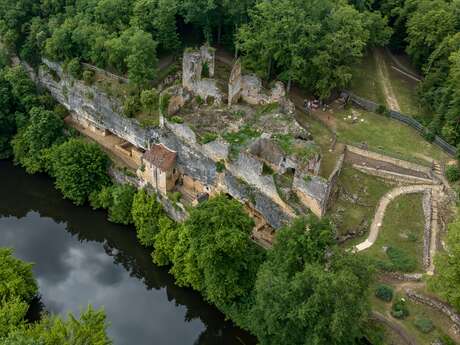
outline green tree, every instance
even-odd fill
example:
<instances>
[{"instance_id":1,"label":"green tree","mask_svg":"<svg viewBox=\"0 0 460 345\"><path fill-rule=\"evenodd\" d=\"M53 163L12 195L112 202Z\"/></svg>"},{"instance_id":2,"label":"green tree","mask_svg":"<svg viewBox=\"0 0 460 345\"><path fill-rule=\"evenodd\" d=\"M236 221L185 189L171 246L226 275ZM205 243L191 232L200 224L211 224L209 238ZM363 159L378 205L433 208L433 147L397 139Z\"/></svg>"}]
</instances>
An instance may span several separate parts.
<instances>
[{"instance_id":1,"label":"green tree","mask_svg":"<svg viewBox=\"0 0 460 345\"><path fill-rule=\"evenodd\" d=\"M18 297L8 298L10 299L3 298L0 302L0 341L5 338L11 333L20 329L24 327L25 323L25 318L29 307L27 303L23 301Z\"/></svg>"},{"instance_id":2,"label":"green tree","mask_svg":"<svg viewBox=\"0 0 460 345\"><path fill-rule=\"evenodd\" d=\"M15 161L25 168L28 173L36 173L46 170L46 163L44 155L47 149L53 145L64 141L64 123L62 119L52 112L41 108L33 108L30 112L30 118L29 125L19 132L14 138L12 143Z\"/></svg>"},{"instance_id":3,"label":"green tree","mask_svg":"<svg viewBox=\"0 0 460 345\"><path fill-rule=\"evenodd\" d=\"M109 159L105 153L96 144L88 143L82 140L76 139L72 139L62 144L51 149L48 155L51 175L56 178L55 187L62 192L65 198L72 200L76 205L81 205L85 202L92 191L101 189L105 186L109 184L109 178L107 174L107 170L109 165Z\"/></svg>"},{"instance_id":4,"label":"green tree","mask_svg":"<svg viewBox=\"0 0 460 345\"><path fill-rule=\"evenodd\" d=\"M15 297L19 297L22 301L30 302L37 293L38 289L37 284L32 273L32 265L15 258L11 249L4 248L0 248L0 298L9 300Z\"/></svg>"},{"instance_id":5,"label":"green tree","mask_svg":"<svg viewBox=\"0 0 460 345\"><path fill-rule=\"evenodd\" d=\"M250 239L250 234L254 225L253 221L245 212L242 205L237 200L231 200L224 196L218 196L199 205L190 212L190 217L179 230L178 241L175 246L174 250L172 271L180 285L186 285L202 292L207 299L221 308L230 308L234 302L248 297L253 287L256 273L263 257L261 251Z\"/></svg>"},{"instance_id":6,"label":"green tree","mask_svg":"<svg viewBox=\"0 0 460 345\"><path fill-rule=\"evenodd\" d=\"M143 189L138 191L134 197L132 205L132 216L137 232L137 236L141 244L145 246L150 247L154 245L156 236L159 231L159 224L160 218L165 217L162 205L157 201L155 195L150 195Z\"/></svg>"},{"instance_id":7,"label":"green tree","mask_svg":"<svg viewBox=\"0 0 460 345\"><path fill-rule=\"evenodd\" d=\"M156 74L157 59L156 54L157 43L152 38L151 34L150 34L140 30L134 32L129 41L130 54L126 57L126 62L128 70L128 78L134 83L140 86L146 85L148 81L153 80Z\"/></svg>"},{"instance_id":8,"label":"green tree","mask_svg":"<svg viewBox=\"0 0 460 345\"><path fill-rule=\"evenodd\" d=\"M273 249L269 251L267 260L260 268L255 286L255 303L250 314L250 323L249 327L263 345L268 344L354 344L363 334L364 324L368 316L369 307L367 297L367 290L372 277L365 263L358 258L343 254L331 247L333 242L331 223L310 217L295 222L292 227L283 228L278 233Z\"/></svg>"},{"instance_id":9,"label":"green tree","mask_svg":"<svg viewBox=\"0 0 460 345\"><path fill-rule=\"evenodd\" d=\"M447 252L440 252L435 256L436 275L429 278L428 283L429 288L451 304L455 309L460 310L460 220L457 218L454 222L450 224L448 228L447 245Z\"/></svg>"},{"instance_id":10,"label":"green tree","mask_svg":"<svg viewBox=\"0 0 460 345\"><path fill-rule=\"evenodd\" d=\"M298 82L305 86L310 88L323 98L327 98L333 89L345 87L351 79L351 66L361 58L365 47L370 41L369 22L365 22L365 14L359 12L351 6L341 2L309 0L276 0L269 2L263 1L258 3L250 15L250 22L240 28L237 37L238 48L243 52L245 65L263 77L271 78L272 72L277 72L279 77L288 82L288 90L292 81Z\"/></svg>"},{"instance_id":11,"label":"green tree","mask_svg":"<svg viewBox=\"0 0 460 345\"><path fill-rule=\"evenodd\" d=\"M172 264L174 259L174 250L177 243L179 239L179 234L183 225L176 223L166 216L161 216L158 221L158 225L159 231L154 240L155 249L152 254L153 261L158 265L163 266Z\"/></svg>"}]
</instances>

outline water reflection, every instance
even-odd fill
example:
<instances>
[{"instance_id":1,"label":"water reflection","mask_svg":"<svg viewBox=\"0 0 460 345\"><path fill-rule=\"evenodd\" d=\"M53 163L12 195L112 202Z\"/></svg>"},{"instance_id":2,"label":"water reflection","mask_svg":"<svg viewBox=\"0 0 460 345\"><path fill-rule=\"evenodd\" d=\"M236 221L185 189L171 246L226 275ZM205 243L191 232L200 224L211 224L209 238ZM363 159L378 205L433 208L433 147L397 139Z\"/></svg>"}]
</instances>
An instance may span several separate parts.
<instances>
[{"instance_id":1,"label":"water reflection","mask_svg":"<svg viewBox=\"0 0 460 345\"><path fill-rule=\"evenodd\" d=\"M36 263L34 270L39 283L43 302L47 310L60 313L70 310L77 312L89 303L97 307L104 306L111 324L110 332L115 344L169 344L198 344L202 345L225 344L255 344L254 338L223 320L222 314L204 302L197 293L175 286L167 270L152 265L149 251L139 247L132 229L107 223L104 212L95 212L85 207L76 207L61 198L49 179L43 176L29 176L8 162L0 161L0 246L14 247L17 257Z\"/></svg>"}]
</instances>

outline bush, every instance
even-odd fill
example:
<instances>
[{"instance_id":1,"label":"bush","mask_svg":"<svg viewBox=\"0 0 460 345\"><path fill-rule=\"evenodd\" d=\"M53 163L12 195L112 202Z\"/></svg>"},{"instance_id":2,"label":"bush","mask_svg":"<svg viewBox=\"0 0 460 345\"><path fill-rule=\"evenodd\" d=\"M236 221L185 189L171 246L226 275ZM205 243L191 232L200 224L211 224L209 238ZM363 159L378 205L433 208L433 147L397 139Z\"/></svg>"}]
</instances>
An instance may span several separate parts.
<instances>
[{"instance_id":1,"label":"bush","mask_svg":"<svg viewBox=\"0 0 460 345\"><path fill-rule=\"evenodd\" d=\"M445 175L449 182L453 183L458 181L460 178L460 170L458 166L456 165L451 165L449 166L448 166L445 172Z\"/></svg>"},{"instance_id":2,"label":"bush","mask_svg":"<svg viewBox=\"0 0 460 345\"><path fill-rule=\"evenodd\" d=\"M169 120L174 123L180 124L184 123L184 119L183 121L182 117L178 116L174 116Z\"/></svg>"},{"instance_id":3,"label":"bush","mask_svg":"<svg viewBox=\"0 0 460 345\"><path fill-rule=\"evenodd\" d=\"M390 302L393 298L393 288L387 285L382 284L378 286L377 287L375 291L375 296L380 299L386 302Z\"/></svg>"},{"instance_id":4,"label":"bush","mask_svg":"<svg viewBox=\"0 0 460 345\"><path fill-rule=\"evenodd\" d=\"M155 195L150 195L144 190L139 190L134 197L132 205L132 213L133 221L135 225L137 233L137 236L142 245L149 247L154 245L156 236L159 231L159 219L164 216L163 206L157 201Z\"/></svg>"},{"instance_id":5,"label":"bush","mask_svg":"<svg viewBox=\"0 0 460 345\"><path fill-rule=\"evenodd\" d=\"M434 328L434 326L431 320L427 318L421 317L417 317L415 321L414 320L414 325L415 325L417 329L423 333L430 333Z\"/></svg>"},{"instance_id":6,"label":"bush","mask_svg":"<svg viewBox=\"0 0 460 345\"><path fill-rule=\"evenodd\" d=\"M83 77L82 77L85 84L89 86L89 85L93 85L95 81L95 75L94 71L90 70L85 70L83 73Z\"/></svg>"},{"instance_id":7,"label":"bush","mask_svg":"<svg viewBox=\"0 0 460 345\"><path fill-rule=\"evenodd\" d=\"M379 104L376 110L376 114L377 113L381 115L386 115L388 114L388 110L385 106L381 104L380 106Z\"/></svg>"},{"instance_id":8,"label":"bush","mask_svg":"<svg viewBox=\"0 0 460 345\"><path fill-rule=\"evenodd\" d=\"M417 266L416 259L412 258L410 255L396 247L389 247L387 251L387 255L391 262L389 269L393 271L409 272L413 272Z\"/></svg>"},{"instance_id":9,"label":"bush","mask_svg":"<svg viewBox=\"0 0 460 345\"><path fill-rule=\"evenodd\" d=\"M201 138L201 142L202 144L206 144L208 143L216 140L218 136L214 133L206 132Z\"/></svg>"},{"instance_id":10,"label":"bush","mask_svg":"<svg viewBox=\"0 0 460 345\"><path fill-rule=\"evenodd\" d=\"M225 162L221 160L221 161L216 162L216 171L219 173L223 172L225 169Z\"/></svg>"},{"instance_id":11,"label":"bush","mask_svg":"<svg viewBox=\"0 0 460 345\"><path fill-rule=\"evenodd\" d=\"M160 110L161 114L165 115L167 113L171 96L170 94L162 94L160 98Z\"/></svg>"},{"instance_id":12,"label":"bush","mask_svg":"<svg viewBox=\"0 0 460 345\"><path fill-rule=\"evenodd\" d=\"M406 305L406 304L405 300L401 298L393 304L392 308L391 313L392 316L398 319L403 319L409 316L409 311Z\"/></svg>"},{"instance_id":13,"label":"bush","mask_svg":"<svg viewBox=\"0 0 460 345\"><path fill-rule=\"evenodd\" d=\"M120 184L108 187L104 187L100 192L91 193L90 198L91 206L95 209L102 208L108 210L108 219L112 222L127 225L133 223L132 213L131 215L134 195L136 193L136 189L130 185L123 185Z\"/></svg>"},{"instance_id":14,"label":"bush","mask_svg":"<svg viewBox=\"0 0 460 345\"><path fill-rule=\"evenodd\" d=\"M209 78L210 76L209 66L207 62L205 62L204 64L203 62L202 69L202 78Z\"/></svg>"},{"instance_id":15,"label":"bush","mask_svg":"<svg viewBox=\"0 0 460 345\"><path fill-rule=\"evenodd\" d=\"M138 95L133 95L135 96L128 96L125 100L123 104L123 113L126 117L131 118L133 117L140 112L141 108L141 106L140 99Z\"/></svg>"},{"instance_id":16,"label":"bush","mask_svg":"<svg viewBox=\"0 0 460 345\"><path fill-rule=\"evenodd\" d=\"M428 129L424 131L422 135L424 139L428 141L429 142L433 142L435 138L435 133L434 133Z\"/></svg>"},{"instance_id":17,"label":"bush","mask_svg":"<svg viewBox=\"0 0 460 345\"><path fill-rule=\"evenodd\" d=\"M198 95L198 96L195 97L195 100L197 104L201 106L202 105L206 102L205 101L202 97Z\"/></svg>"},{"instance_id":18,"label":"bush","mask_svg":"<svg viewBox=\"0 0 460 345\"><path fill-rule=\"evenodd\" d=\"M75 58L67 62L66 69L69 74L74 78L77 79L81 79L82 77L82 70L81 65L79 59Z\"/></svg>"},{"instance_id":19,"label":"bush","mask_svg":"<svg viewBox=\"0 0 460 345\"><path fill-rule=\"evenodd\" d=\"M142 104L142 109L146 114L151 115L158 114L159 106L159 95L157 90L156 89L152 89L150 90L146 90L142 91L140 98L141 106Z\"/></svg>"}]
</instances>

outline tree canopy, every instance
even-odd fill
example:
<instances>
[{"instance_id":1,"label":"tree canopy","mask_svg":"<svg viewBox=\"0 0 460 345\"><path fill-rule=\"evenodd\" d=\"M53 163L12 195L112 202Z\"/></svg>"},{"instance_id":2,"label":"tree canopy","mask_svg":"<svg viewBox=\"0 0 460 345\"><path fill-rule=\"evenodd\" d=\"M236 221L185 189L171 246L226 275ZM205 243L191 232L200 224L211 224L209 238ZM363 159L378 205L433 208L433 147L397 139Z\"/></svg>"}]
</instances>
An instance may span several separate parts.
<instances>
[{"instance_id":1,"label":"tree canopy","mask_svg":"<svg viewBox=\"0 0 460 345\"><path fill-rule=\"evenodd\" d=\"M262 344L353 344L362 337L369 310L367 292L371 279L371 273L365 263L350 254L345 254L334 248L332 225L326 220L319 221L313 216L296 221L292 226L281 229L277 235L273 249L269 251L268 258L262 265L258 273L254 291L255 303L251 311L250 327Z\"/></svg>"},{"instance_id":2,"label":"tree canopy","mask_svg":"<svg viewBox=\"0 0 460 345\"><path fill-rule=\"evenodd\" d=\"M83 204L94 190L99 190L110 183L107 171L109 164L109 160L106 154L95 144L86 142L80 139L73 138L58 146L53 147L48 154L50 174L56 179L55 184L57 189L61 191L65 198L72 200L75 204L79 205Z\"/></svg>"}]
</instances>

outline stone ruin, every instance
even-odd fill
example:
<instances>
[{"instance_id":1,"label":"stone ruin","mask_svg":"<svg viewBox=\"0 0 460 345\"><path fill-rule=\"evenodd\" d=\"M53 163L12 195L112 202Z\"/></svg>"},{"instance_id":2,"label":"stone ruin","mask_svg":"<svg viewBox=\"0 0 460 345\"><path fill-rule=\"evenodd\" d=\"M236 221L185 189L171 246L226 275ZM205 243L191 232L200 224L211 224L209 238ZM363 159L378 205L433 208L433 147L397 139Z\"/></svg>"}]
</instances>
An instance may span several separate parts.
<instances>
[{"instance_id":1,"label":"stone ruin","mask_svg":"<svg viewBox=\"0 0 460 345\"><path fill-rule=\"evenodd\" d=\"M271 90L267 90L263 87L261 79L254 74L246 75L242 75L242 68L240 60L237 60L233 66L228 84L228 95L225 95L219 88L217 82L214 78L215 74L215 49L205 45L198 50L186 50L183 55L183 71L182 84L183 88L195 95L198 95L206 101L210 98L214 99L214 104L222 104L225 96L228 96L228 105L236 104L241 99L251 105L262 105L274 103L279 103L283 111L292 115L295 111L295 106L288 98L286 94L286 90L283 83L279 81L275 83ZM204 66L207 66L209 76L203 76Z\"/></svg>"},{"instance_id":2,"label":"stone ruin","mask_svg":"<svg viewBox=\"0 0 460 345\"><path fill-rule=\"evenodd\" d=\"M279 103L284 111L289 114L293 114L295 111L295 106L288 98L286 94L286 90L283 83L279 81L275 83L272 89L268 92L264 88L262 84L262 80L254 74L248 75L243 75L240 60L237 60L233 66L228 85L228 101L229 105L235 104L241 99L251 105L260 105L274 103Z\"/></svg>"},{"instance_id":3,"label":"stone ruin","mask_svg":"<svg viewBox=\"0 0 460 345\"><path fill-rule=\"evenodd\" d=\"M210 98L213 98L215 104L222 104L224 96L218 87L216 80L212 79L215 73L215 50L212 48L207 46L203 46L198 50L185 50L183 57L183 73L182 86L190 92L201 97L206 101ZM210 76L203 77L203 73L205 64L206 65Z\"/></svg>"}]
</instances>

